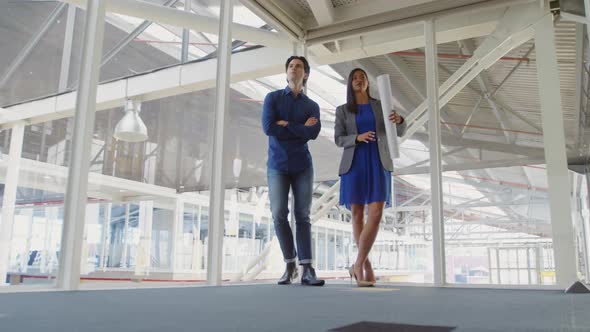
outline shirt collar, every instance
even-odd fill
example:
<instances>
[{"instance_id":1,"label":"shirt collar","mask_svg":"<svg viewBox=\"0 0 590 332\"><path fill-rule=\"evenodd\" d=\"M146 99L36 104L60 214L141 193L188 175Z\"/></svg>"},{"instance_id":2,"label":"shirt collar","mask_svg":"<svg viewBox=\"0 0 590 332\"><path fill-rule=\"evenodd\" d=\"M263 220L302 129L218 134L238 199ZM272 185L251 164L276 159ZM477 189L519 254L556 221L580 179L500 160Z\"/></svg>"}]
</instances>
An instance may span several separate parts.
<instances>
[{"instance_id":1,"label":"shirt collar","mask_svg":"<svg viewBox=\"0 0 590 332\"><path fill-rule=\"evenodd\" d=\"M292 92L292 91L288 85L287 85L283 91L283 94L286 95L291 94ZM302 90L298 96L298 97L301 96L301 98L305 98L306 99L308 98Z\"/></svg>"}]
</instances>

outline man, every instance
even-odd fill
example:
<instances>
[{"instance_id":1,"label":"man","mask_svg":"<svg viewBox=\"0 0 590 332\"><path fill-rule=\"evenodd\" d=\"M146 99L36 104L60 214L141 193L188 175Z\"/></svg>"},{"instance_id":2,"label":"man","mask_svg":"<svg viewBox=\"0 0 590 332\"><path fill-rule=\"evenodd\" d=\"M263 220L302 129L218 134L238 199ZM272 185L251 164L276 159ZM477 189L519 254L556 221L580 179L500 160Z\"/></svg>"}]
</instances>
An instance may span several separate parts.
<instances>
[{"instance_id":1,"label":"man","mask_svg":"<svg viewBox=\"0 0 590 332\"><path fill-rule=\"evenodd\" d=\"M265 134L269 136L267 171L270 205L275 229L286 264L286 270L278 282L279 285L291 284L297 277L296 260L302 267L301 285L324 286L324 280L318 279L312 266L310 210L313 190L313 172L312 159L307 144L309 140L317 138L321 128L319 109L318 104L302 93L310 72L309 62L302 56L291 56L285 63L288 86L284 89L271 92L266 96L263 107L262 126ZM297 251L295 248L292 231L288 219L288 198L290 187L293 191L294 212L296 223L296 233Z\"/></svg>"}]
</instances>

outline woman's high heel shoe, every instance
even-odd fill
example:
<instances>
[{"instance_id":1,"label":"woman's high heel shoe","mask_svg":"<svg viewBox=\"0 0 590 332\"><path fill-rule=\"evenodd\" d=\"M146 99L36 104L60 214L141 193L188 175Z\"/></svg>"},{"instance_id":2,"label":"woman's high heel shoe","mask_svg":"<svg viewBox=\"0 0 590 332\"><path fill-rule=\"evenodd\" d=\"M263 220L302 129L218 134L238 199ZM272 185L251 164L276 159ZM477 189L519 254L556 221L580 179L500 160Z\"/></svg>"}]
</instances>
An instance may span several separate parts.
<instances>
[{"instance_id":1,"label":"woman's high heel shoe","mask_svg":"<svg viewBox=\"0 0 590 332\"><path fill-rule=\"evenodd\" d=\"M356 282L358 288L359 287L370 287L374 285L374 283L367 281L362 280L358 280L358 279L354 271L354 264L352 264L349 268L349 272L352 282L352 278L353 276Z\"/></svg>"}]
</instances>

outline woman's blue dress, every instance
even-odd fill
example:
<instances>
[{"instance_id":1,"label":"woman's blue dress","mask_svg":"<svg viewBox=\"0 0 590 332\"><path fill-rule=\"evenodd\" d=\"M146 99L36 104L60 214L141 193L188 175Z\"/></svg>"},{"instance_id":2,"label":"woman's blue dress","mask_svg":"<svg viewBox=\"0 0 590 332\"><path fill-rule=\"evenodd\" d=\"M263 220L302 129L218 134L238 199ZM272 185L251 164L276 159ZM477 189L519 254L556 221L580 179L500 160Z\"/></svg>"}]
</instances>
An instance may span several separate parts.
<instances>
[{"instance_id":1,"label":"woman's blue dress","mask_svg":"<svg viewBox=\"0 0 590 332\"><path fill-rule=\"evenodd\" d=\"M350 170L341 176L340 193L340 204L351 210L351 204L366 204L376 202L386 202L386 207L391 206L391 173L384 169L380 159L377 140L366 143L358 143L355 148L354 156ZM360 134L370 131L376 132L375 116L370 104L357 104L356 122L358 133Z\"/></svg>"}]
</instances>

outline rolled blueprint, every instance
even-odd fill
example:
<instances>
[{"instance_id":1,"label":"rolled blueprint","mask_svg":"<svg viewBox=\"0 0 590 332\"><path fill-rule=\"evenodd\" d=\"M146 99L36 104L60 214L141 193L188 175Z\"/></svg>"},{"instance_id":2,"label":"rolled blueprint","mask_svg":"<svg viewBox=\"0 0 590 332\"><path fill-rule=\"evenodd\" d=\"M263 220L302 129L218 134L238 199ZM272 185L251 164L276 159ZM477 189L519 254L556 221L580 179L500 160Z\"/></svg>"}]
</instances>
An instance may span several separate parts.
<instances>
[{"instance_id":1,"label":"rolled blueprint","mask_svg":"<svg viewBox=\"0 0 590 332\"><path fill-rule=\"evenodd\" d=\"M390 78L388 74L384 74L377 77L377 83L382 106L383 117L384 119L387 139L390 155L392 160L400 157L398 143L397 130L396 125L389 120L389 116L393 109L391 87L390 82Z\"/></svg>"}]
</instances>

